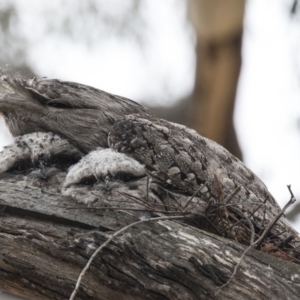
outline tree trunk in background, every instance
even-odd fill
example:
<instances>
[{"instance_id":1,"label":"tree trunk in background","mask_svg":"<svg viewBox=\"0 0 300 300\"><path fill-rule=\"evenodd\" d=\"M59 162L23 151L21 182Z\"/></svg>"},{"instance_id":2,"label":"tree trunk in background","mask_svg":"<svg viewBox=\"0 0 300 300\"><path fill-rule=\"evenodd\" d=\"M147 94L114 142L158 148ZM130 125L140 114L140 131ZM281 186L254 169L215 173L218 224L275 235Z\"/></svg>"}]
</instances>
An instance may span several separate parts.
<instances>
[{"instance_id":1,"label":"tree trunk in background","mask_svg":"<svg viewBox=\"0 0 300 300\"><path fill-rule=\"evenodd\" d=\"M191 21L194 26L197 39L196 52L197 59L195 85L193 97L193 119L194 123L193 128L197 130L202 135L213 140L222 145L237 157L242 158L242 154L238 144L233 124L233 115L235 98L241 64L241 42L242 38L245 1L241 0L189 0L189 16Z\"/></svg>"}]
</instances>

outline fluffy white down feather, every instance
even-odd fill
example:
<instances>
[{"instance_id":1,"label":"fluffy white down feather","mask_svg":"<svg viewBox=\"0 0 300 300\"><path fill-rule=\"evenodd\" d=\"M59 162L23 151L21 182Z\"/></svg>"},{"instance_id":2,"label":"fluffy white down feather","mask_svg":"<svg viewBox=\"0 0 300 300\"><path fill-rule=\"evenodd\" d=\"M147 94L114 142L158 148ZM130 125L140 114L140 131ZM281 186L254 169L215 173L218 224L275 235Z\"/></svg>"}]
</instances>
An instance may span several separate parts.
<instances>
[{"instance_id":1,"label":"fluffy white down feather","mask_svg":"<svg viewBox=\"0 0 300 300\"><path fill-rule=\"evenodd\" d=\"M68 142L68 141L53 133L36 132L20 136L15 138L13 143L5 147L0 153L0 180L15 183L29 185L42 188L54 192L60 192L61 185L65 178L66 174L66 169L60 169L59 164L52 164L53 160L58 157L64 157L72 161L77 162L82 157L82 153ZM12 170L21 162L29 165L30 167L24 172L17 172ZM47 178L41 178L40 173L40 167L42 166L47 167Z\"/></svg>"},{"instance_id":2,"label":"fluffy white down feather","mask_svg":"<svg viewBox=\"0 0 300 300\"><path fill-rule=\"evenodd\" d=\"M98 179L104 178L108 175L114 177L121 172L125 172L131 174L135 177L140 177L146 175L145 167L137 161L133 159L122 153L116 152L115 150L108 148L104 149L99 147L98 149L91 152L87 155L82 158L78 163L74 165L70 168L65 180L64 185L65 188L78 183L82 180L80 179L93 175Z\"/></svg>"}]
</instances>

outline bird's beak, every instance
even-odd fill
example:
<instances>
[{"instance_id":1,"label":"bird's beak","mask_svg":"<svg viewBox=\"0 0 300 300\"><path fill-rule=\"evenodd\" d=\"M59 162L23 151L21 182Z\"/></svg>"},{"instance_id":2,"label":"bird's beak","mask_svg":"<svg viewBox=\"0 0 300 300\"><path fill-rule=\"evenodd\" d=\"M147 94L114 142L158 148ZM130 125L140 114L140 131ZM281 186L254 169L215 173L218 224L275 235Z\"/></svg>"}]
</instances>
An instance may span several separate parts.
<instances>
[{"instance_id":1,"label":"bird's beak","mask_svg":"<svg viewBox=\"0 0 300 300\"><path fill-rule=\"evenodd\" d=\"M53 167L45 167L43 166L38 169L35 169L26 176L33 178L37 178L45 180L47 180L59 172L60 172L60 169Z\"/></svg>"},{"instance_id":2,"label":"bird's beak","mask_svg":"<svg viewBox=\"0 0 300 300\"><path fill-rule=\"evenodd\" d=\"M33 98L27 90L22 87L20 82L7 79L7 81L0 76L0 113L4 118L9 129L13 136L24 135L22 134L37 131L44 131L40 124L41 124L41 119L43 116L43 110L42 112L43 105L39 103L39 101ZM27 118L25 118L26 122L24 121L16 122L16 120L22 120L22 117L24 117L24 112L30 115L30 120Z\"/></svg>"},{"instance_id":3,"label":"bird's beak","mask_svg":"<svg viewBox=\"0 0 300 300\"><path fill-rule=\"evenodd\" d=\"M96 189L101 190L105 192L111 192L113 189L118 188L121 186L121 183L120 183L116 181L108 180L103 181L95 184L94 187Z\"/></svg>"},{"instance_id":4,"label":"bird's beak","mask_svg":"<svg viewBox=\"0 0 300 300\"><path fill-rule=\"evenodd\" d=\"M23 88L22 88L18 82L19 81L10 81L4 80L0 77L0 102L3 107L11 105L16 105L18 104L22 106L24 104L30 101L30 97L28 92Z\"/></svg>"}]
</instances>

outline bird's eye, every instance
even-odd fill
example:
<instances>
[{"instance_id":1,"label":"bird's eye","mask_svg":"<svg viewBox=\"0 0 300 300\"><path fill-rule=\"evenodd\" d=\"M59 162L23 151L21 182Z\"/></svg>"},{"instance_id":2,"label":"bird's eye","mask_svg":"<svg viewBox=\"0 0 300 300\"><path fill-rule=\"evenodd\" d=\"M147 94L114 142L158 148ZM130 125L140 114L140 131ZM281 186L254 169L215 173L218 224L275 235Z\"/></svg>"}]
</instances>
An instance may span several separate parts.
<instances>
[{"instance_id":1,"label":"bird's eye","mask_svg":"<svg viewBox=\"0 0 300 300\"><path fill-rule=\"evenodd\" d=\"M26 173L27 170L32 167L31 164L31 163L24 161L25 162L20 162L14 165L9 171L15 173L19 174Z\"/></svg>"},{"instance_id":2,"label":"bird's eye","mask_svg":"<svg viewBox=\"0 0 300 300\"><path fill-rule=\"evenodd\" d=\"M90 186L94 185L95 181L96 183L96 178L92 177L88 177L90 178L84 178L81 182L81 184L88 186Z\"/></svg>"},{"instance_id":3,"label":"bird's eye","mask_svg":"<svg viewBox=\"0 0 300 300\"><path fill-rule=\"evenodd\" d=\"M133 176L129 175L124 175L123 178L124 183L125 182L131 181L135 178Z\"/></svg>"},{"instance_id":4,"label":"bird's eye","mask_svg":"<svg viewBox=\"0 0 300 300\"><path fill-rule=\"evenodd\" d=\"M133 180L137 178L132 175L127 173L118 173L120 174L116 175L116 179L118 179L124 182L128 182Z\"/></svg>"},{"instance_id":5,"label":"bird's eye","mask_svg":"<svg viewBox=\"0 0 300 300\"><path fill-rule=\"evenodd\" d=\"M70 108L70 106L64 103L58 102L49 102L47 105L51 107L58 108Z\"/></svg>"},{"instance_id":6,"label":"bird's eye","mask_svg":"<svg viewBox=\"0 0 300 300\"><path fill-rule=\"evenodd\" d=\"M51 161L52 161L52 163L57 165L58 166L63 168L67 168L74 164L78 162L79 161L71 157L63 155L61 155L59 156L53 157Z\"/></svg>"}]
</instances>

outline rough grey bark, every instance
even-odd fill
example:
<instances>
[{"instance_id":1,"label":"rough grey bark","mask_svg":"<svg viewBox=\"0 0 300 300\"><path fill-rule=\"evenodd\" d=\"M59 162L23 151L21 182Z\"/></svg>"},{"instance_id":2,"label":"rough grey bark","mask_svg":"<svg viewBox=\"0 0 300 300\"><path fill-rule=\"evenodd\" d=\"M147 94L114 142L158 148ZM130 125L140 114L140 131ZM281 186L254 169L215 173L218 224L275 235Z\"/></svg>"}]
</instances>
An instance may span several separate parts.
<instances>
[{"instance_id":1,"label":"rough grey bark","mask_svg":"<svg viewBox=\"0 0 300 300\"><path fill-rule=\"evenodd\" d=\"M214 235L175 221L162 221L154 223L147 222L132 228L126 233L116 238L98 255L84 278L76 299L292 299L297 299L300 291L300 266L254 250L250 251L244 260L231 283L221 291L217 297L213 295L218 288L228 280L245 247L232 241ZM101 211L63 208L64 206L77 205L69 199L31 187L23 188L19 185L0 182L0 204L6 206L0 217L0 249L1 254L0 265L0 289L32 299L68 299L74 287L79 274L96 247L104 242L112 232L139 219L136 215L128 211Z\"/></svg>"}]
</instances>

